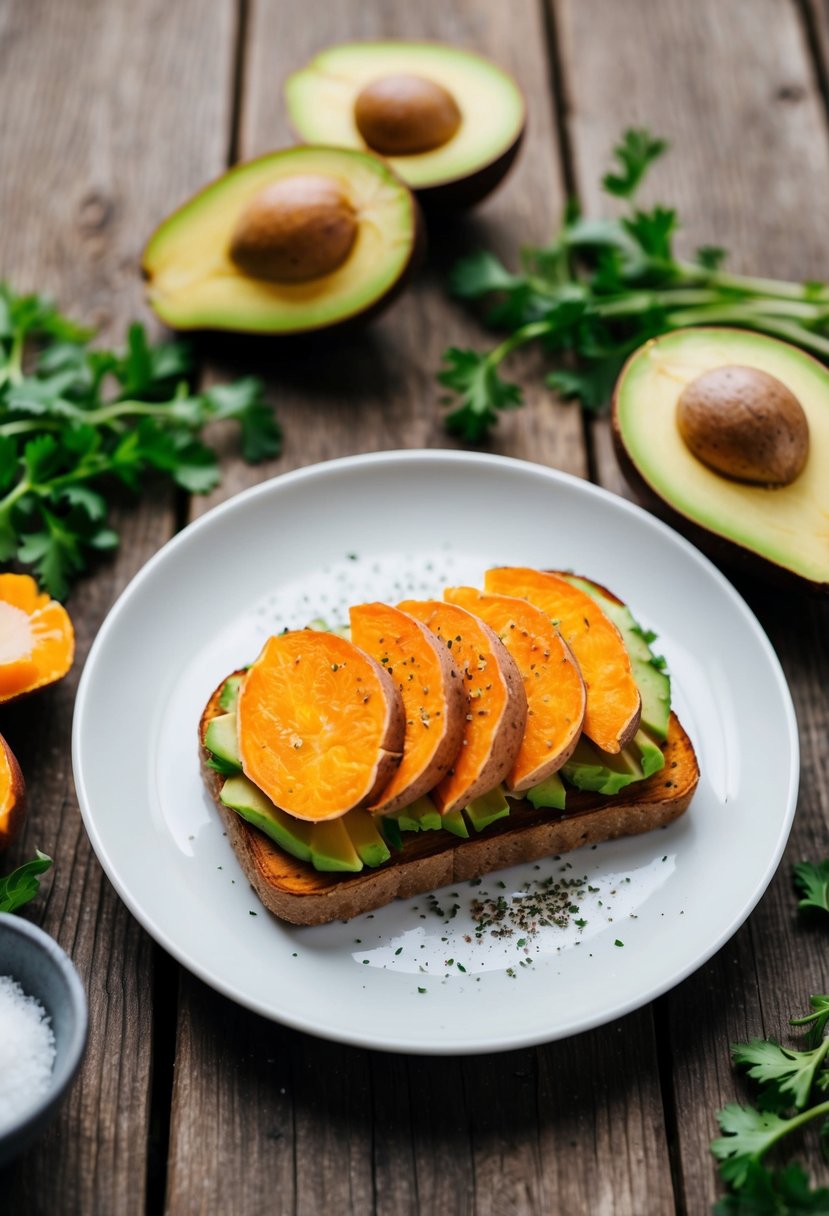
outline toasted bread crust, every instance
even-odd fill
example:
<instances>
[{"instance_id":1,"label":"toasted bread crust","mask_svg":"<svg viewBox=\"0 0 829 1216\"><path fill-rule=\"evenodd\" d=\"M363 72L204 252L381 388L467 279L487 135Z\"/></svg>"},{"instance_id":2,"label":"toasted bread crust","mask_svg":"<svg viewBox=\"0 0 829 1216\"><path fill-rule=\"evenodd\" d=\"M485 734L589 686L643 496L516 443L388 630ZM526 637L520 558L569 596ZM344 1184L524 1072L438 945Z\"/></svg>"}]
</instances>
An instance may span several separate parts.
<instances>
[{"instance_id":1,"label":"toasted bread crust","mask_svg":"<svg viewBox=\"0 0 829 1216\"><path fill-rule=\"evenodd\" d=\"M224 778L206 765L204 738L209 720L221 713L219 697L224 680L209 699L199 724L199 741L205 782L219 809L231 844L250 883L265 907L281 919L297 925L313 925L348 919L386 905L397 897L406 898L497 870L619 837L642 833L669 824L687 809L699 781L699 768L692 743L675 714L671 713L664 769L620 794L609 796L568 790L568 811L535 810L527 801L514 802L509 818L493 823L482 836L463 841L444 832L413 833L404 850L381 867L354 874L325 874L285 854L276 844L219 801Z\"/></svg>"}]
</instances>

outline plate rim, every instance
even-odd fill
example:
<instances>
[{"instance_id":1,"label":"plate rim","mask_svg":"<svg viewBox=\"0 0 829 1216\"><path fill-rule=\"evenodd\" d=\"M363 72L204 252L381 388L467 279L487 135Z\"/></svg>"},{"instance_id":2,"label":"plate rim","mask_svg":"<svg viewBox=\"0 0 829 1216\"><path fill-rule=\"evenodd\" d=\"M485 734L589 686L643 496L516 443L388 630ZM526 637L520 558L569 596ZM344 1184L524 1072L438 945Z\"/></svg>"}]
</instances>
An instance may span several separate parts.
<instances>
[{"instance_id":1,"label":"plate rim","mask_svg":"<svg viewBox=\"0 0 829 1216\"><path fill-rule=\"evenodd\" d=\"M563 1039L611 1023L651 1003L699 970L731 939L755 909L777 871L791 831L799 792L800 751L798 723L788 682L775 649L755 613L722 571L684 536L645 509L603 487L573 474L530 460L493 453L437 448L389 449L342 456L293 469L246 488L215 505L167 540L128 581L109 609L91 645L80 676L72 720L72 767L81 817L94 852L110 884L142 928L184 968L219 994L271 1021L326 1040L375 1051L426 1056L477 1055L531 1047ZM161 563L203 529L255 499L308 480L342 470L380 464L418 464L430 461L530 472L610 504L613 508L645 522L677 544L684 556L700 564L719 587L752 622L781 696L791 760L787 777L787 806L780 820L775 844L762 875L755 880L752 896L695 958L638 994L588 1017L581 1016L546 1033L542 1030L516 1035L494 1034L487 1040L426 1043L389 1039L382 1042L356 1029L318 1024L289 1013L278 1012L257 997L250 996L194 958L146 910L121 877L96 824L84 781L80 736L98 658L127 603Z\"/></svg>"}]
</instances>

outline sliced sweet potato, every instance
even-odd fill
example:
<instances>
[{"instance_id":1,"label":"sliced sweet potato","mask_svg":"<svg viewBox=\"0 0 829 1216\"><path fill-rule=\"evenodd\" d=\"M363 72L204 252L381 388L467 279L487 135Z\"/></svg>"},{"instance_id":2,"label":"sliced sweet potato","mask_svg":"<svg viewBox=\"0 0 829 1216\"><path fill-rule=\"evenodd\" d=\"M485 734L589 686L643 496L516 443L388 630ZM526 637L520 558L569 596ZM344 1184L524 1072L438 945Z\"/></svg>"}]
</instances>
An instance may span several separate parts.
<instances>
[{"instance_id":1,"label":"sliced sweet potato","mask_svg":"<svg viewBox=\"0 0 829 1216\"><path fill-rule=\"evenodd\" d=\"M239 749L244 773L279 807L298 818L315 822L337 818L354 808L370 804L389 781L401 759L404 734L404 712L401 698L389 674L348 640L331 633L299 629L270 638L241 681L237 708Z\"/></svg>"},{"instance_id":2,"label":"sliced sweet potato","mask_svg":"<svg viewBox=\"0 0 829 1216\"><path fill-rule=\"evenodd\" d=\"M515 762L504 780L510 792L524 791L544 780L558 770L569 758L581 734L586 702L584 682L572 654L547 615L528 601L516 597L483 593L472 587L457 587L444 590L444 599L466 609L487 623L495 632L511 654L521 674L528 702L528 716L523 739Z\"/></svg>"},{"instance_id":3,"label":"sliced sweet potato","mask_svg":"<svg viewBox=\"0 0 829 1216\"><path fill-rule=\"evenodd\" d=\"M70 669L74 655L74 632L71 620L63 606L39 591L33 578L24 574L0 573L0 702L8 702L61 679Z\"/></svg>"},{"instance_id":4,"label":"sliced sweet potato","mask_svg":"<svg viewBox=\"0 0 829 1216\"><path fill-rule=\"evenodd\" d=\"M9 846L17 834L25 816L25 783L18 763L5 739L0 734L0 853Z\"/></svg>"},{"instance_id":5,"label":"sliced sweet potato","mask_svg":"<svg viewBox=\"0 0 829 1216\"><path fill-rule=\"evenodd\" d=\"M445 774L460 748L466 723L467 699L463 681L450 651L420 621L392 606L376 602L350 608L351 641L384 667L395 683L404 704L406 723L402 762L369 810L391 814L412 803L432 789Z\"/></svg>"},{"instance_id":6,"label":"sliced sweet potato","mask_svg":"<svg viewBox=\"0 0 829 1216\"><path fill-rule=\"evenodd\" d=\"M584 733L604 751L616 754L632 739L638 728L641 711L641 697L632 673L630 658L620 633L591 596L552 573L532 569L501 567L486 572L485 587L488 592L524 597L549 616L570 648L579 666L587 691Z\"/></svg>"},{"instance_id":7,"label":"sliced sweet potato","mask_svg":"<svg viewBox=\"0 0 829 1216\"><path fill-rule=\"evenodd\" d=\"M457 605L435 601L404 601L399 608L421 621L446 644L463 676L468 702L464 734L460 750L445 776L430 794L441 815L459 809L503 780L514 764L523 738L527 715L527 701L519 671L508 651L488 625Z\"/></svg>"}]
</instances>

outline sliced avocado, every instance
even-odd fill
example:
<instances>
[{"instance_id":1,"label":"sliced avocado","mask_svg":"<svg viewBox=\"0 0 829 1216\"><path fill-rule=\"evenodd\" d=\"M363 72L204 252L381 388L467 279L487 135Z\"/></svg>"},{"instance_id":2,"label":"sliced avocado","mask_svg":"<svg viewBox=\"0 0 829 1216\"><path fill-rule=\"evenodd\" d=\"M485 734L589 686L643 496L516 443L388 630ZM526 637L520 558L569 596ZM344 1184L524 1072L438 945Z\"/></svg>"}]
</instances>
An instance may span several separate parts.
<instances>
[{"instance_id":1,"label":"sliced avocado","mask_svg":"<svg viewBox=\"0 0 829 1216\"><path fill-rule=\"evenodd\" d=\"M326 328L378 308L400 286L419 251L420 228L416 204L410 192L384 161L368 152L341 148L299 147L269 154L233 168L183 205L160 225L145 248L143 264L150 304L165 323L177 329L201 328L266 333L297 333Z\"/></svg>"},{"instance_id":2,"label":"sliced avocado","mask_svg":"<svg viewBox=\"0 0 829 1216\"><path fill-rule=\"evenodd\" d=\"M347 813L343 818L343 822L357 853L364 865L371 867L379 866L390 858L390 850L379 831L373 816L363 809L357 808Z\"/></svg>"},{"instance_id":3,"label":"sliced avocado","mask_svg":"<svg viewBox=\"0 0 829 1216\"><path fill-rule=\"evenodd\" d=\"M381 42L344 44L324 50L286 80L285 93L289 116L300 137L306 142L374 150L385 156L396 173L416 191L425 203L445 207L468 206L480 200L501 181L515 157L524 129L525 116L523 96L512 78L493 63L464 49L432 43Z\"/></svg>"},{"instance_id":4,"label":"sliced avocado","mask_svg":"<svg viewBox=\"0 0 829 1216\"><path fill-rule=\"evenodd\" d=\"M461 809L448 812L442 816L441 825L444 829L456 836L465 839L469 839L469 830Z\"/></svg>"},{"instance_id":5,"label":"sliced avocado","mask_svg":"<svg viewBox=\"0 0 829 1216\"><path fill-rule=\"evenodd\" d=\"M543 781L528 790L524 796L537 809L548 808L564 811L566 806L566 789L558 773L554 773Z\"/></svg>"},{"instance_id":6,"label":"sliced avocado","mask_svg":"<svg viewBox=\"0 0 829 1216\"><path fill-rule=\"evenodd\" d=\"M614 794L634 783L645 779L664 766L665 759L663 751L644 729L640 729L630 744L615 755L602 751L585 737L581 737L570 759L566 762L561 771L566 780L578 789L606 794Z\"/></svg>"},{"instance_id":7,"label":"sliced avocado","mask_svg":"<svg viewBox=\"0 0 829 1216\"><path fill-rule=\"evenodd\" d=\"M491 791L473 800L464 807L464 813L468 822L476 831L480 832L497 820L509 815L510 808L505 796L503 788L499 785Z\"/></svg>"},{"instance_id":8,"label":"sliced avocado","mask_svg":"<svg viewBox=\"0 0 829 1216\"><path fill-rule=\"evenodd\" d=\"M311 824L310 844L312 865L319 871L332 872L357 872L363 869L363 863L348 833L343 818L330 820Z\"/></svg>"},{"instance_id":9,"label":"sliced avocado","mask_svg":"<svg viewBox=\"0 0 829 1216\"><path fill-rule=\"evenodd\" d=\"M642 701L641 724L663 742L667 737L670 714L670 679L662 661L651 650L648 638L633 617L627 606L604 592L603 588L587 579L564 573L566 580L591 595L620 631L631 659L633 673Z\"/></svg>"},{"instance_id":10,"label":"sliced avocado","mask_svg":"<svg viewBox=\"0 0 829 1216\"><path fill-rule=\"evenodd\" d=\"M205 733L204 744L207 750L224 762L235 766L240 771L242 767L238 744L237 729L237 717L235 711L212 718L209 722Z\"/></svg>"},{"instance_id":11,"label":"sliced avocado","mask_svg":"<svg viewBox=\"0 0 829 1216\"><path fill-rule=\"evenodd\" d=\"M222 803L238 812L241 817L267 835L286 852L299 860L308 861L312 859L311 844L312 824L295 819L277 807L246 777L241 775L231 777L224 783L220 795Z\"/></svg>"},{"instance_id":12,"label":"sliced avocado","mask_svg":"<svg viewBox=\"0 0 829 1216\"><path fill-rule=\"evenodd\" d=\"M219 698L219 707L228 712L232 712L236 710L240 685L242 679L242 675L232 675L226 680L222 688Z\"/></svg>"},{"instance_id":13,"label":"sliced avocado","mask_svg":"<svg viewBox=\"0 0 829 1216\"><path fill-rule=\"evenodd\" d=\"M442 817L429 797L423 796L403 809L394 816L402 831L439 830L443 825Z\"/></svg>"},{"instance_id":14,"label":"sliced avocado","mask_svg":"<svg viewBox=\"0 0 829 1216\"><path fill-rule=\"evenodd\" d=\"M758 573L825 592L829 589L829 547L825 541L829 514L829 369L796 347L757 333L727 328L702 328L676 331L649 341L630 358L616 385L613 410L614 441L624 470L634 488L676 526L716 556L728 558ZM806 465L790 484L771 486L740 481L714 469L695 455L679 431L679 398L699 376L715 369L756 369L776 379L796 397L807 419L809 442Z\"/></svg>"}]
</instances>

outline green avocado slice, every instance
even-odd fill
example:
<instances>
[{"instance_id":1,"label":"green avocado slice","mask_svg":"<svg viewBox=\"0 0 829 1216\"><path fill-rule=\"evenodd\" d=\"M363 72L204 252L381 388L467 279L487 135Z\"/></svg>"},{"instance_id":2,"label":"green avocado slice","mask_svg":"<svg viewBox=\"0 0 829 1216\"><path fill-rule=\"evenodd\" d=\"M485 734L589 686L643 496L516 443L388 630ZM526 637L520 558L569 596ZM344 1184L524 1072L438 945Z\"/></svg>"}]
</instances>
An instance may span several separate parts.
<instances>
[{"instance_id":1,"label":"green avocado slice","mask_svg":"<svg viewBox=\"0 0 829 1216\"><path fill-rule=\"evenodd\" d=\"M231 777L224 783L220 795L222 803L232 809L253 826L261 830L290 855L302 861L312 861L311 841L313 825L296 819L275 806L249 778L240 775Z\"/></svg>"},{"instance_id":2,"label":"green avocado slice","mask_svg":"<svg viewBox=\"0 0 829 1216\"><path fill-rule=\"evenodd\" d=\"M363 863L351 839L343 818L314 823L311 827L310 843L312 863L317 870L328 872L360 872L363 868Z\"/></svg>"},{"instance_id":3,"label":"green avocado slice","mask_svg":"<svg viewBox=\"0 0 829 1216\"><path fill-rule=\"evenodd\" d=\"M237 716L235 711L213 717L207 725L204 740L204 745L207 750L226 764L234 767L240 771L242 767L238 744L237 731Z\"/></svg>"},{"instance_id":4,"label":"green avocado slice","mask_svg":"<svg viewBox=\"0 0 829 1216\"><path fill-rule=\"evenodd\" d=\"M548 808L562 811L566 810L566 790L558 771L527 791L525 796L535 809Z\"/></svg>"},{"instance_id":5,"label":"green avocado slice","mask_svg":"<svg viewBox=\"0 0 829 1216\"><path fill-rule=\"evenodd\" d=\"M504 793L503 787L499 785L487 793L473 800L463 808L464 815L469 823L476 831L480 832L497 820L509 815L510 808Z\"/></svg>"},{"instance_id":6,"label":"green avocado slice","mask_svg":"<svg viewBox=\"0 0 829 1216\"><path fill-rule=\"evenodd\" d=\"M662 750L644 730L640 729L632 742L617 754L604 753L583 735L572 754L561 770L566 780L578 789L610 795L616 794L631 784L645 779L664 766L665 759Z\"/></svg>"},{"instance_id":7,"label":"green avocado slice","mask_svg":"<svg viewBox=\"0 0 829 1216\"><path fill-rule=\"evenodd\" d=\"M377 867L389 859L391 855L390 850L379 830L373 817L368 811L358 808L347 813L343 819L344 825L358 855L363 864L370 867Z\"/></svg>"}]
</instances>

